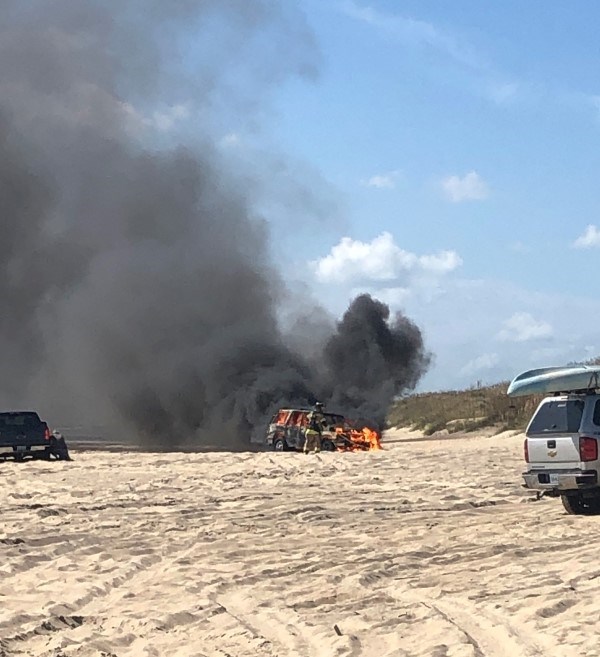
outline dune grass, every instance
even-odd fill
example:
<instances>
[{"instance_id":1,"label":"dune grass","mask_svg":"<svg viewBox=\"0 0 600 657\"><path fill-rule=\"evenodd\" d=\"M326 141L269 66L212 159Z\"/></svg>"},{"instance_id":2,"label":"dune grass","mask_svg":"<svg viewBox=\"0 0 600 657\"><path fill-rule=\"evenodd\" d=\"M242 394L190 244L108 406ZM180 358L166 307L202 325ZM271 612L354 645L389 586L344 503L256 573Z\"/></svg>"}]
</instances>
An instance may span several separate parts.
<instances>
[{"instance_id":1,"label":"dune grass","mask_svg":"<svg viewBox=\"0 0 600 657\"><path fill-rule=\"evenodd\" d=\"M466 390L416 394L399 399L393 405L388 413L387 425L408 427L421 430L427 435L446 429L450 433L474 431L486 427L495 427L498 431L511 430L524 430L533 412L543 397L534 395L525 397L509 398L506 394L508 382L503 382L491 386L474 388Z\"/></svg>"}]
</instances>

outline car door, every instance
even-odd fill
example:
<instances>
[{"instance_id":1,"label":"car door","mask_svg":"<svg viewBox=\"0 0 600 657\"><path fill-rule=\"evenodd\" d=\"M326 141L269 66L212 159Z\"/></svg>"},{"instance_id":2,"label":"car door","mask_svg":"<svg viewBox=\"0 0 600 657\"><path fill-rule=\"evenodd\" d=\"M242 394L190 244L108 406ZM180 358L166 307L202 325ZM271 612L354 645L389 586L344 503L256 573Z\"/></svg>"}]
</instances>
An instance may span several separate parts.
<instances>
[{"instance_id":1,"label":"car door","mask_svg":"<svg viewBox=\"0 0 600 657\"><path fill-rule=\"evenodd\" d=\"M288 435L287 442L290 447L296 449L301 449L304 444L304 434L302 426L303 420L303 415L302 411L294 411L290 416L288 423Z\"/></svg>"}]
</instances>

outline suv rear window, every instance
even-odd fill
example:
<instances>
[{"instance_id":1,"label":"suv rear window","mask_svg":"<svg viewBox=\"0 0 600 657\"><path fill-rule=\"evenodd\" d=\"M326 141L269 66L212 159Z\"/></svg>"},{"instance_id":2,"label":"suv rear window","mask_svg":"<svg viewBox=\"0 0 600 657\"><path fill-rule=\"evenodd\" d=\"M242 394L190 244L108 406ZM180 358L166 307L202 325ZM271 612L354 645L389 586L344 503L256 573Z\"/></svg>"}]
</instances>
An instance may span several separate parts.
<instances>
[{"instance_id":1,"label":"suv rear window","mask_svg":"<svg viewBox=\"0 0 600 657\"><path fill-rule=\"evenodd\" d=\"M544 403L539 409L532 421L527 433L532 434L547 433L571 433L578 432L580 425L584 407L584 400L558 400Z\"/></svg>"},{"instance_id":2,"label":"suv rear window","mask_svg":"<svg viewBox=\"0 0 600 657\"><path fill-rule=\"evenodd\" d=\"M593 422L595 425L600 426L600 400L597 400L594 407Z\"/></svg>"},{"instance_id":3,"label":"suv rear window","mask_svg":"<svg viewBox=\"0 0 600 657\"><path fill-rule=\"evenodd\" d=\"M40 419L37 413L29 412L24 413L0 413L0 427L12 427L35 426L40 424Z\"/></svg>"}]
</instances>

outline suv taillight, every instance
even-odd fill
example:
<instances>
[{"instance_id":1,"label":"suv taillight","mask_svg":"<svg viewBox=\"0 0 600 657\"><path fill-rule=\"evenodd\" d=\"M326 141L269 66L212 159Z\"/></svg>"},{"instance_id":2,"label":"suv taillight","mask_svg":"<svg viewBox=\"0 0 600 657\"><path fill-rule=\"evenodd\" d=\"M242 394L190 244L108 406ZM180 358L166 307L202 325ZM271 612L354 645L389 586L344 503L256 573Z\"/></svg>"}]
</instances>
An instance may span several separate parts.
<instances>
[{"instance_id":1,"label":"suv taillight","mask_svg":"<svg viewBox=\"0 0 600 657\"><path fill-rule=\"evenodd\" d=\"M587 462L597 460L598 456L598 444L596 438L586 437L580 437L579 442L579 448L581 461Z\"/></svg>"},{"instance_id":2,"label":"suv taillight","mask_svg":"<svg viewBox=\"0 0 600 657\"><path fill-rule=\"evenodd\" d=\"M46 426L44 432L44 437L46 440L50 440L50 431L48 427L49 426Z\"/></svg>"},{"instance_id":3,"label":"suv taillight","mask_svg":"<svg viewBox=\"0 0 600 657\"><path fill-rule=\"evenodd\" d=\"M525 438L523 446L524 454L524 459L526 463L529 463L528 441L526 437Z\"/></svg>"}]
</instances>

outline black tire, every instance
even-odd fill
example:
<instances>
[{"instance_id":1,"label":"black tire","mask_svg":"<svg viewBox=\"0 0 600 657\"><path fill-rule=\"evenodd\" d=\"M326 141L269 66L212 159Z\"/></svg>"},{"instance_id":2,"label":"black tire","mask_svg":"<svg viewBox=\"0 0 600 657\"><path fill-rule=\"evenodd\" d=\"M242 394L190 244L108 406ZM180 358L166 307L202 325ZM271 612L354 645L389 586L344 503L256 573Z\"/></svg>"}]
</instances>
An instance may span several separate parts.
<instances>
[{"instance_id":1,"label":"black tire","mask_svg":"<svg viewBox=\"0 0 600 657\"><path fill-rule=\"evenodd\" d=\"M576 493L574 494L561 494L561 501L567 513L573 515L596 515L600 514L600 496L596 495L588 497L584 497L581 493Z\"/></svg>"},{"instance_id":2,"label":"black tire","mask_svg":"<svg viewBox=\"0 0 600 657\"><path fill-rule=\"evenodd\" d=\"M287 451L287 445L286 441L282 438L276 438L273 442L273 450L277 452L280 452Z\"/></svg>"},{"instance_id":3,"label":"black tire","mask_svg":"<svg viewBox=\"0 0 600 657\"><path fill-rule=\"evenodd\" d=\"M333 441L329 439L323 439L321 445L321 451L329 452L333 452L336 451L336 447Z\"/></svg>"}]
</instances>

